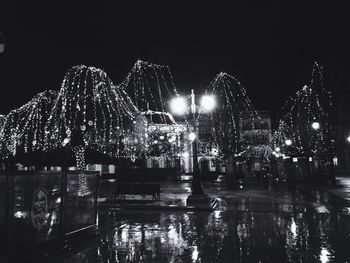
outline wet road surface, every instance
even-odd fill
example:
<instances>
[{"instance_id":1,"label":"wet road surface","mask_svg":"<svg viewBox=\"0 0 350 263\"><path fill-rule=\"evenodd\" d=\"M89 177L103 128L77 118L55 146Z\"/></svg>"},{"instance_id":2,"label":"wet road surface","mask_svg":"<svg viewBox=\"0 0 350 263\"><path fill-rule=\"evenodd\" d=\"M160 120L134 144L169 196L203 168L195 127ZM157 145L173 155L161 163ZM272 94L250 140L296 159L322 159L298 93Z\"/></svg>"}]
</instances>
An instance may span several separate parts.
<instances>
[{"instance_id":1,"label":"wet road surface","mask_svg":"<svg viewBox=\"0 0 350 263\"><path fill-rule=\"evenodd\" d=\"M56 259L46 258L44 262L178 262L350 262L350 209L345 205L341 204L334 197L323 192L315 193L316 198L281 184L271 185L266 189L258 185L253 186L240 190L228 190L218 181L204 183L205 192L211 197L219 197L223 204L217 211L144 210L128 210L116 208L109 208L108 212L104 214L108 221L116 226L103 233L84 247L72 252L68 255ZM163 199L176 200L177 203L182 203L189 193L189 183L168 183L162 185Z\"/></svg>"}]
</instances>

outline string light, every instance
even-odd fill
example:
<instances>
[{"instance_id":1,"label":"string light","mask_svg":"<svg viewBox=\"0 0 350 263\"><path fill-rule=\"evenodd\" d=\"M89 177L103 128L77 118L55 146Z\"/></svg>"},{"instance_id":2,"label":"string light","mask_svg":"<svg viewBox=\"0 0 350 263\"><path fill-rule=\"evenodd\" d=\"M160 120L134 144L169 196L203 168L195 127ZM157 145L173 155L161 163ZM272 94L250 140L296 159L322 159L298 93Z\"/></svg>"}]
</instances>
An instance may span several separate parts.
<instances>
[{"instance_id":1,"label":"string light","mask_svg":"<svg viewBox=\"0 0 350 263\"><path fill-rule=\"evenodd\" d=\"M245 89L236 78L226 73L220 72L209 85L208 92L216 96L218 108L211 114L212 132L214 143L222 154L226 155L240 153L244 146L241 136L242 131L240 123L243 123L243 114L247 114L251 122L251 128L254 129L254 123L261 120L256 110L254 109Z\"/></svg>"},{"instance_id":2,"label":"string light","mask_svg":"<svg viewBox=\"0 0 350 263\"><path fill-rule=\"evenodd\" d=\"M133 140L127 140L128 146L121 151L120 142L120 138L137 137L136 131L139 124L136 120L143 122L139 112L125 92L118 87L114 85L105 72L97 68L82 65L73 67L66 73L60 90L47 122L46 129L50 131L46 139L45 144L48 149L53 149L62 145L65 146L76 142L72 141L72 131L78 133L82 139L81 144L87 147L115 157L122 156L133 156L137 153L136 145L133 144ZM139 141L143 141L142 137Z\"/></svg>"},{"instance_id":3,"label":"string light","mask_svg":"<svg viewBox=\"0 0 350 263\"><path fill-rule=\"evenodd\" d=\"M114 157L130 157L134 159L142 150L138 145L143 145L145 141L144 136L147 123L126 93L119 87L114 85L105 72L97 68L81 65L70 68L65 75L59 92L51 91L45 91L34 97L31 101L19 108L10 112L7 116L1 118L0 134L1 148L1 157L5 158L11 155L15 156L18 150L25 153L36 150L45 151L51 151L58 148L79 146L84 151L89 148ZM129 138L137 138L137 143ZM77 164L81 169L83 164Z\"/></svg>"},{"instance_id":4,"label":"string light","mask_svg":"<svg viewBox=\"0 0 350 263\"><path fill-rule=\"evenodd\" d=\"M6 158L10 155L15 155L18 150L25 153L40 150L45 150L44 143L46 134L44 127L54 101L57 95L55 91L48 90L40 93L27 103L19 108L11 111L3 120L0 132L0 140L1 144L0 148L2 156Z\"/></svg>"},{"instance_id":5,"label":"string light","mask_svg":"<svg viewBox=\"0 0 350 263\"><path fill-rule=\"evenodd\" d=\"M312 123L312 127L314 130L318 130L320 127L320 123L315 121L315 122Z\"/></svg>"},{"instance_id":6,"label":"string light","mask_svg":"<svg viewBox=\"0 0 350 263\"><path fill-rule=\"evenodd\" d=\"M78 171L84 171L86 170L85 155L85 147L81 145L77 146L72 147L74 155L76 159L76 164Z\"/></svg>"},{"instance_id":7,"label":"string light","mask_svg":"<svg viewBox=\"0 0 350 263\"><path fill-rule=\"evenodd\" d=\"M166 112L167 107L166 106L167 101L177 93L171 72L168 66L159 65L140 60L137 60L133 67L122 83L119 85L121 89L128 93L135 106L141 111L154 110L152 111ZM163 117L162 121L166 124L166 120Z\"/></svg>"},{"instance_id":8,"label":"string light","mask_svg":"<svg viewBox=\"0 0 350 263\"><path fill-rule=\"evenodd\" d=\"M331 105L331 93L326 90L323 80L322 68L316 62L313 67L310 86L305 86L288 99L282 110L282 116L274 133L272 143L274 147L281 147L281 151L289 155L304 156L323 156L329 151L332 146L328 143L329 133L330 132L327 128L329 120L328 111L326 110L327 106ZM285 148L287 138L293 143L292 147ZM323 101L320 98L319 94L327 94Z\"/></svg>"},{"instance_id":9,"label":"string light","mask_svg":"<svg viewBox=\"0 0 350 263\"><path fill-rule=\"evenodd\" d=\"M143 113L149 121L147 125L146 155L148 158L159 157L173 157L178 155L181 150L179 138L181 133L185 132L185 127L176 123L171 114L163 112L158 112L149 110ZM161 123L156 123L150 120L156 119L161 120L160 115L167 120L167 124Z\"/></svg>"}]
</instances>

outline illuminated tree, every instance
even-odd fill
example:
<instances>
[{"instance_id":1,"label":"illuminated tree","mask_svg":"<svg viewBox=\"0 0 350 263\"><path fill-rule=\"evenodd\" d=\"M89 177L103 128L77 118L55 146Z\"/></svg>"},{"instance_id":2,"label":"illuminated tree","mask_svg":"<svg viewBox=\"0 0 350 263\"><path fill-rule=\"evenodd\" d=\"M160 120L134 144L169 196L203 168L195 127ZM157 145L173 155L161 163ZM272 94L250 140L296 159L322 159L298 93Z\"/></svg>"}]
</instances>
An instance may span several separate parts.
<instances>
[{"instance_id":1,"label":"illuminated tree","mask_svg":"<svg viewBox=\"0 0 350 263\"><path fill-rule=\"evenodd\" d=\"M323 157L328 156L335 149L332 140L332 132L330 120L330 116L332 107L332 93L328 90L324 84L323 69L315 62L313 67L310 84L309 86L305 86L288 99L283 108L278 125L273 137L273 147L282 149L281 153L298 156L314 156ZM290 140L290 145L286 145L286 140Z\"/></svg>"},{"instance_id":2,"label":"illuminated tree","mask_svg":"<svg viewBox=\"0 0 350 263\"><path fill-rule=\"evenodd\" d=\"M79 169L83 170L85 166L85 150L91 150L115 158L123 157L134 159L143 151L145 138L146 121L131 101L123 89L114 86L112 82L102 70L92 67L81 66L73 67L67 71L63 80L61 89L58 93L54 91L46 91L39 94L26 104L19 108L10 112L7 116L0 119L2 123L0 132L1 150L1 157L3 158L20 154L50 152L65 149L73 151Z\"/></svg>"},{"instance_id":3,"label":"illuminated tree","mask_svg":"<svg viewBox=\"0 0 350 263\"><path fill-rule=\"evenodd\" d=\"M214 79L209 86L208 91L209 92L216 96L217 104L217 108L211 113L212 131L213 139L219 150L220 154L227 156L241 153L243 149L242 130L241 124L243 120L243 114L247 115L252 124L251 127L253 130L255 122L260 121L260 119L249 98L245 89L236 78L226 73L220 72Z\"/></svg>"},{"instance_id":4,"label":"illuminated tree","mask_svg":"<svg viewBox=\"0 0 350 263\"><path fill-rule=\"evenodd\" d=\"M173 138L178 136L180 132L179 127L167 111L167 103L177 92L174 83L170 68L167 66L154 64L140 60L137 61L124 80L119 86L124 91L128 94L135 105L148 119L146 148L144 157L167 157L174 156L174 148L178 149L176 140Z\"/></svg>"},{"instance_id":5,"label":"illuminated tree","mask_svg":"<svg viewBox=\"0 0 350 263\"><path fill-rule=\"evenodd\" d=\"M132 101L139 110L143 112L148 110L162 112L166 112L167 108L166 106L167 102L173 95L177 93L169 66L158 65L140 60L137 61L124 80L119 86L129 95ZM162 122L166 124L166 119L162 117Z\"/></svg>"},{"instance_id":6,"label":"illuminated tree","mask_svg":"<svg viewBox=\"0 0 350 263\"><path fill-rule=\"evenodd\" d=\"M327 117L321 105L317 92L313 89L307 86L303 86L294 96L290 97L283 108L282 117L279 122L278 127L273 136L273 148L279 147L282 151L281 152L291 155L298 156L312 156L325 154L328 150L327 135ZM291 141L291 145L286 145L287 140Z\"/></svg>"},{"instance_id":7,"label":"illuminated tree","mask_svg":"<svg viewBox=\"0 0 350 263\"><path fill-rule=\"evenodd\" d=\"M41 151L45 149L44 144L46 133L44 128L46 124L49 113L57 96L57 92L49 90L40 93L27 103L19 108L11 111L6 117L2 118L2 128L0 131L1 151L1 155L3 158L11 155L15 156L17 152L21 153L25 153L37 151Z\"/></svg>"},{"instance_id":8,"label":"illuminated tree","mask_svg":"<svg viewBox=\"0 0 350 263\"><path fill-rule=\"evenodd\" d=\"M45 149L50 150L70 146L76 154L77 160L81 160L81 167L85 166L82 156L84 149L92 149L104 154L110 155L114 157L127 156L134 158L140 149L136 145L143 145L142 129L144 120L125 92L118 87L115 87L105 72L97 68L91 67L81 66L74 66L66 72L61 88L49 116L46 127L47 134L45 142ZM81 153L78 159L77 153Z\"/></svg>"}]
</instances>

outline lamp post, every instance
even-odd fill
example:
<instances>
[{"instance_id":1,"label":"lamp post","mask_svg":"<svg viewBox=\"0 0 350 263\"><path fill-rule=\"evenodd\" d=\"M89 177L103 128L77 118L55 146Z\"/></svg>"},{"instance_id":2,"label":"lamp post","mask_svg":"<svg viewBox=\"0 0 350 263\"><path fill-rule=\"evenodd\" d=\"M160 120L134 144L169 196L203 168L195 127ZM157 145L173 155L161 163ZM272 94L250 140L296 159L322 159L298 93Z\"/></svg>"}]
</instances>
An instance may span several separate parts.
<instances>
[{"instance_id":1,"label":"lamp post","mask_svg":"<svg viewBox=\"0 0 350 263\"><path fill-rule=\"evenodd\" d=\"M192 190L192 194L194 194L198 195L203 194L203 189L201 184L199 170L198 159L197 132L196 112L195 97L194 91L192 88L191 93L191 103L192 123L194 132L194 136L193 137L189 139L193 139L192 142L193 162L193 169Z\"/></svg>"},{"instance_id":2,"label":"lamp post","mask_svg":"<svg viewBox=\"0 0 350 263\"><path fill-rule=\"evenodd\" d=\"M201 183L199 171L198 158L198 149L197 142L198 138L197 119L197 108L204 112L208 112L212 111L215 107L215 100L212 95L206 94L201 97L200 106L195 105L195 94L193 88L191 91L191 95L187 97L191 99L190 111L192 119L192 123L193 131L189 134L189 138L192 142L192 152L193 168L192 191L192 195L203 195L203 189ZM179 96L179 97L174 98L171 102L170 106L173 113L179 115L184 115L188 110L187 103L185 98Z\"/></svg>"}]
</instances>

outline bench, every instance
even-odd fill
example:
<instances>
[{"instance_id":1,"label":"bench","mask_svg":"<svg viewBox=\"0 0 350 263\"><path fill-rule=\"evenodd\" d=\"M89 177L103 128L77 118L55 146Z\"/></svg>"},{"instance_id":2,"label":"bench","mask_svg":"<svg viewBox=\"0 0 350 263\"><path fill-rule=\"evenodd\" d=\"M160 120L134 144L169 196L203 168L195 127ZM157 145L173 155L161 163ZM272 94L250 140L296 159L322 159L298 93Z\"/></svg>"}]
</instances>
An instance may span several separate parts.
<instances>
[{"instance_id":1,"label":"bench","mask_svg":"<svg viewBox=\"0 0 350 263\"><path fill-rule=\"evenodd\" d=\"M139 184L141 183L136 184L122 183L118 183L116 189L115 194L115 198L121 199L119 198L125 199L125 195L152 195L154 201L155 200L160 200L160 185L158 184Z\"/></svg>"}]
</instances>

